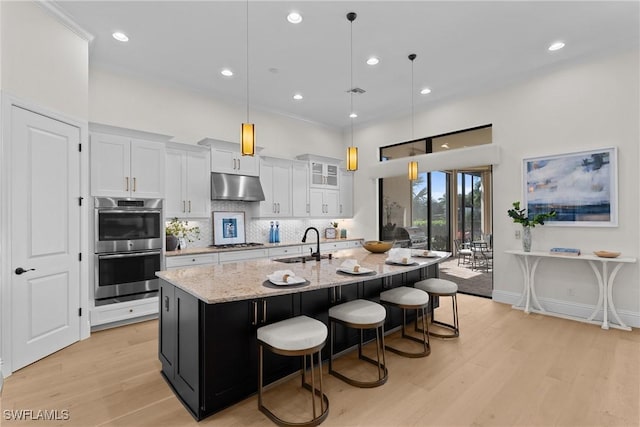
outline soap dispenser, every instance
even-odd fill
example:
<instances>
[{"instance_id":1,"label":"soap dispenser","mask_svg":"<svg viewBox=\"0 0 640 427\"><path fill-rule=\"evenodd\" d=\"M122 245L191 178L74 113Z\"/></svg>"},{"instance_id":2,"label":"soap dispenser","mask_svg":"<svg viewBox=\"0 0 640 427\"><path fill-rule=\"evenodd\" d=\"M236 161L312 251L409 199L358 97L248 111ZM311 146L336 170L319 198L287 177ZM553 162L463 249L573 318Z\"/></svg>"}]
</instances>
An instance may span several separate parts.
<instances>
[{"instance_id":1,"label":"soap dispenser","mask_svg":"<svg viewBox=\"0 0 640 427\"><path fill-rule=\"evenodd\" d=\"M270 222L269 239L269 243L275 243L275 236L274 221L272 221Z\"/></svg>"},{"instance_id":2,"label":"soap dispenser","mask_svg":"<svg viewBox=\"0 0 640 427\"><path fill-rule=\"evenodd\" d=\"M279 227L279 223L277 220L275 224L276 226L275 230L274 243L280 243L280 236Z\"/></svg>"}]
</instances>

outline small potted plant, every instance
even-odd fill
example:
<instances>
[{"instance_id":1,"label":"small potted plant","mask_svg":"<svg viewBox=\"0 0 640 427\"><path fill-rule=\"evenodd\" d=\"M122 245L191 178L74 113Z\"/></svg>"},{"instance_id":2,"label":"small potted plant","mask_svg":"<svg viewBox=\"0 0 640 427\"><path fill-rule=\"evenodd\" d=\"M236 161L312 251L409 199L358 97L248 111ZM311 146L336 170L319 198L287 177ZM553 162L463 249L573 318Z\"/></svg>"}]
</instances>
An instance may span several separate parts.
<instances>
[{"instance_id":1,"label":"small potted plant","mask_svg":"<svg viewBox=\"0 0 640 427\"><path fill-rule=\"evenodd\" d=\"M544 225L544 221L545 221L556 216L556 211L552 210L547 213L540 213L535 215L531 218L527 215L526 209L521 209L519 200L512 204L513 207L507 211L508 215L512 218L514 223L522 224L523 228L523 233L522 237L523 245L523 250L526 252L530 252L531 248L531 234L530 229L538 225Z\"/></svg>"},{"instance_id":2,"label":"small potted plant","mask_svg":"<svg viewBox=\"0 0 640 427\"><path fill-rule=\"evenodd\" d=\"M189 227L188 221L182 221L175 217L170 221L165 230L166 238L166 251L172 251L177 249L181 239L185 239L189 242L193 242L195 240L199 240L200 230L198 226Z\"/></svg>"}]
</instances>

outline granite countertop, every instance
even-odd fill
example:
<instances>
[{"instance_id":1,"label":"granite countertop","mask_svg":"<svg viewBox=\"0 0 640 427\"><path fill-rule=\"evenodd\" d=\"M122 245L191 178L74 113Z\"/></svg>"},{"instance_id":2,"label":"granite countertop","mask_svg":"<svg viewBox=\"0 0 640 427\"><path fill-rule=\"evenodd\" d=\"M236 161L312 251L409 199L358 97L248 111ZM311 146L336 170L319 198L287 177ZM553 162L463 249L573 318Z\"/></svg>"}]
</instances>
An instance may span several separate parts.
<instances>
[{"instance_id":1,"label":"granite countertop","mask_svg":"<svg viewBox=\"0 0 640 427\"><path fill-rule=\"evenodd\" d=\"M391 265L385 263L388 254L373 254L362 248L355 248L335 252L332 259L324 259L320 262L312 261L304 263L284 263L263 259L217 265L198 266L158 272L157 276L209 304L268 297L278 295L302 292L360 282L413 270L441 262L452 254L445 252L436 252L438 258L410 258L417 263L413 265ZM296 276L304 277L309 283L304 285L276 286L267 281L266 276L278 270L292 270ZM375 274L352 275L336 271L346 259L355 259L362 267L374 270Z\"/></svg>"},{"instance_id":2,"label":"granite countertop","mask_svg":"<svg viewBox=\"0 0 640 427\"><path fill-rule=\"evenodd\" d=\"M185 255L191 255L213 253L228 252L232 251L245 250L260 249L291 246L296 246L304 244L314 244L317 242L313 240L305 243L299 242L269 243L260 246L241 247L231 248L198 247L196 247L173 251L165 251L165 256L169 257ZM321 238L320 243L328 243L364 240L361 238L331 239L327 239Z\"/></svg>"}]
</instances>

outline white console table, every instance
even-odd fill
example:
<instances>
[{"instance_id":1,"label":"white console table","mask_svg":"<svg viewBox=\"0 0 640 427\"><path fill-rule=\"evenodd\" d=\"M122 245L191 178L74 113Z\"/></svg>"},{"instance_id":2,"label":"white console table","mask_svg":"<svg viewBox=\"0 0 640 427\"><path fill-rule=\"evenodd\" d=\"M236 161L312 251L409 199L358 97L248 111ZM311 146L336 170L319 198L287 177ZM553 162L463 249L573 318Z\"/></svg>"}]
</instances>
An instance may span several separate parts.
<instances>
[{"instance_id":1,"label":"white console table","mask_svg":"<svg viewBox=\"0 0 640 427\"><path fill-rule=\"evenodd\" d=\"M637 259L628 257L608 258L603 258L592 255L568 256L554 255L544 252L526 252L518 250L507 250L506 253L516 255L523 273L524 287L522 298L513 308L522 309L527 313L534 312L595 324L600 324L603 329L616 328L628 331L632 330L619 317L614 304L612 291L616 275L624 263L635 263ZM587 319L549 312L544 309L538 299L535 287L535 272L542 258L551 258L565 261L586 261L591 267L596 277L599 289L598 300L591 315ZM593 320L600 309L603 309L603 322ZM608 318L609 308L617 323L610 323ZM613 264L611 272L609 270L609 264Z\"/></svg>"}]
</instances>

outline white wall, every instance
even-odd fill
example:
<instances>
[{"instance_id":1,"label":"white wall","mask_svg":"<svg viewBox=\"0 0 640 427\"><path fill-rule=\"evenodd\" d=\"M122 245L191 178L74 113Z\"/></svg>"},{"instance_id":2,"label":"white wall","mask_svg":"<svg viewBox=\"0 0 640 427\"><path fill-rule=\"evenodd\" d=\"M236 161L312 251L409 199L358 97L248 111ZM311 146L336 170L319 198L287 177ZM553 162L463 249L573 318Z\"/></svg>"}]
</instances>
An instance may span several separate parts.
<instances>
[{"instance_id":1,"label":"white wall","mask_svg":"<svg viewBox=\"0 0 640 427\"><path fill-rule=\"evenodd\" d=\"M90 71L89 121L174 136L173 141L194 144L206 137L239 143L240 125L246 118L246 106L226 103L204 95L166 86L156 82L123 75L92 67ZM344 156L341 135L337 130L275 114L251 110L251 120L255 123L257 145L265 148L262 154L275 157L292 158L299 154L310 153L340 158Z\"/></svg>"},{"instance_id":2,"label":"white wall","mask_svg":"<svg viewBox=\"0 0 640 427\"><path fill-rule=\"evenodd\" d=\"M86 121L88 108L88 45L87 41L63 25L46 10L35 2L27 1L3 1L0 6L2 10L0 26L1 38L1 87L3 92L11 94L31 103Z\"/></svg>"},{"instance_id":3,"label":"white wall","mask_svg":"<svg viewBox=\"0 0 640 427\"><path fill-rule=\"evenodd\" d=\"M418 137L435 135L486 124L493 124L493 143L501 147L501 163L494 168L493 182L494 234L495 255L494 288L501 297L521 293L522 285L521 273L514 257L503 253L508 249L521 249L521 242L513 237L518 226L507 217L506 211L514 200L522 200L522 158L556 154L614 146L619 148L618 170L619 182L619 226L614 228L566 227L536 227L533 231L533 250L545 251L554 246L577 247L587 254L599 249L620 250L624 256L638 257L640 241L638 168L640 132L639 53L634 51L561 69L493 93L452 102L415 113L415 133ZM559 260L545 260L538 270L539 295L570 304L592 304L598 299L593 273L585 262L578 268ZM359 147L361 171L377 161L378 147L406 140L410 116L381 122L355 130L354 143ZM371 212L377 212L376 182L366 178L367 173L356 173L354 234L376 239L377 217ZM638 263L624 266L617 277L614 298L620 312L626 312L637 319L640 327L640 298ZM575 296L569 297L569 288L573 289Z\"/></svg>"}]
</instances>

